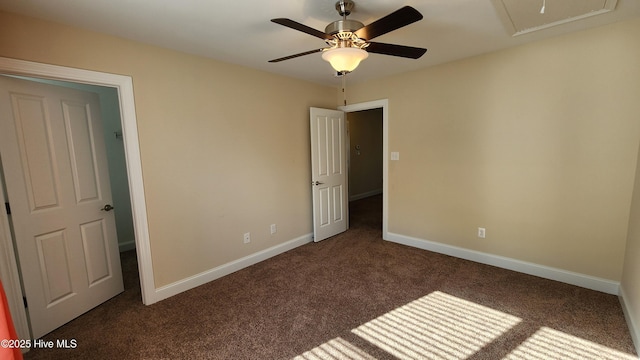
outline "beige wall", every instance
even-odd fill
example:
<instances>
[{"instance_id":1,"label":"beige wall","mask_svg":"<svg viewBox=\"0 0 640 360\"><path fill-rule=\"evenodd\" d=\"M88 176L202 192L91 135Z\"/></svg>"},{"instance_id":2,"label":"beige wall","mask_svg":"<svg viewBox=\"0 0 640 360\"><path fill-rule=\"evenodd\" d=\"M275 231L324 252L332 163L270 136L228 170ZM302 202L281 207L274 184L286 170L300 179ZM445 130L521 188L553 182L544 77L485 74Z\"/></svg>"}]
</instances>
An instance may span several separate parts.
<instances>
[{"instance_id":1,"label":"beige wall","mask_svg":"<svg viewBox=\"0 0 640 360\"><path fill-rule=\"evenodd\" d=\"M373 109L348 113L347 118L349 126L350 155L349 178L349 199L360 198L382 192L383 184L383 172L382 153L383 142L382 109ZM360 150L355 148L360 145Z\"/></svg>"},{"instance_id":2,"label":"beige wall","mask_svg":"<svg viewBox=\"0 0 640 360\"><path fill-rule=\"evenodd\" d=\"M391 161L389 167L389 232L396 233L616 281L621 279L640 132L640 68L637 63L640 58L640 19L559 37L507 50L350 87L350 103L389 98L389 151L400 151L400 161ZM486 240L476 237L477 227L487 228Z\"/></svg>"},{"instance_id":3,"label":"beige wall","mask_svg":"<svg viewBox=\"0 0 640 360\"><path fill-rule=\"evenodd\" d=\"M312 232L311 214L308 113L309 106L336 107L333 89L308 83L73 28L0 12L0 56L126 75L133 78L154 273L157 288ZM244 246L241 235L251 231L253 242ZM278 224L278 232L272 236L268 226L273 223Z\"/></svg>"}]
</instances>

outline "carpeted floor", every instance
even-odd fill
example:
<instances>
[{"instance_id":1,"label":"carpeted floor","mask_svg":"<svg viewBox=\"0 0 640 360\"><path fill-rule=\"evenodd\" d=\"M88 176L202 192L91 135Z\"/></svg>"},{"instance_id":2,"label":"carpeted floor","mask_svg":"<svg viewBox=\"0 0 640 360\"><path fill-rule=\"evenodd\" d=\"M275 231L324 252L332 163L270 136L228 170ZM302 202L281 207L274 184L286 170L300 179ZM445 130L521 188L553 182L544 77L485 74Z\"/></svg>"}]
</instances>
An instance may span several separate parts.
<instances>
[{"instance_id":1,"label":"carpeted floor","mask_svg":"<svg viewBox=\"0 0 640 360\"><path fill-rule=\"evenodd\" d=\"M150 306L142 306L135 253L123 253L124 293L46 336L45 340L76 339L76 349L36 349L28 352L27 359L374 359L637 359L617 296L606 294L388 242L381 240L381 196L376 196L351 203L351 229L345 233L319 243L308 244L222 278Z\"/></svg>"}]
</instances>

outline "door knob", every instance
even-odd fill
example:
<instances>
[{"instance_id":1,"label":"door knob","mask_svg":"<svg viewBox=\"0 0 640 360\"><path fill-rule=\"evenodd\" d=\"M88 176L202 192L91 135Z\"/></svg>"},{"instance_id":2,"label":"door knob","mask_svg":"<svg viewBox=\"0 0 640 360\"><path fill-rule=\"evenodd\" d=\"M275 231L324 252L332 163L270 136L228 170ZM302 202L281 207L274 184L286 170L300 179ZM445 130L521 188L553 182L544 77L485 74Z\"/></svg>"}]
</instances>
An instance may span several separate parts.
<instances>
[{"instance_id":1,"label":"door knob","mask_svg":"<svg viewBox=\"0 0 640 360\"><path fill-rule=\"evenodd\" d=\"M99 210L104 211L110 211L114 209L113 205L107 204L101 209Z\"/></svg>"},{"instance_id":2,"label":"door knob","mask_svg":"<svg viewBox=\"0 0 640 360\"><path fill-rule=\"evenodd\" d=\"M311 183L313 184L311 185L319 185L324 184L322 182L316 181Z\"/></svg>"}]
</instances>

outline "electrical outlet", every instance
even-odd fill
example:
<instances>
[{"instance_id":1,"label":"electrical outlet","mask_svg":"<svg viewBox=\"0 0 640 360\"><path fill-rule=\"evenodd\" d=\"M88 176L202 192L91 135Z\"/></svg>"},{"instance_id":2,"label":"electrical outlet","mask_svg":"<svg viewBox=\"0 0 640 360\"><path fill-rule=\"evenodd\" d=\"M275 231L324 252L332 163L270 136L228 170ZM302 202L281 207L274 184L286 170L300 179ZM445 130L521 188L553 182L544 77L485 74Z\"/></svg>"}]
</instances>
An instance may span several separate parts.
<instances>
[{"instance_id":1,"label":"electrical outlet","mask_svg":"<svg viewBox=\"0 0 640 360\"><path fill-rule=\"evenodd\" d=\"M251 242L251 237L250 232L248 232L244 234L244 240L243 238L244 244L247 244Z\"/></svg>"},{"instance_id":2,"label":"electrical outlet","mask_svg":"<svg viewBox=\"0 0 640 360\"><path fill-rule=\"evenodd\" d=\"M486 236L486 229L481 227L478 228L478 232L477 236L480 238L485 238Z\"/></svg>"},{"instance_id":3,"label":"electrical outlet","mask_svg":"<svg viewBox=\"0 0 640 360\"><path fill-rule=\"evenodd\" d=\"M276 224L271 224L270 227L270 232L272 235L276 233L277 232L277 228Z\"/></svg>"}]
</instances>

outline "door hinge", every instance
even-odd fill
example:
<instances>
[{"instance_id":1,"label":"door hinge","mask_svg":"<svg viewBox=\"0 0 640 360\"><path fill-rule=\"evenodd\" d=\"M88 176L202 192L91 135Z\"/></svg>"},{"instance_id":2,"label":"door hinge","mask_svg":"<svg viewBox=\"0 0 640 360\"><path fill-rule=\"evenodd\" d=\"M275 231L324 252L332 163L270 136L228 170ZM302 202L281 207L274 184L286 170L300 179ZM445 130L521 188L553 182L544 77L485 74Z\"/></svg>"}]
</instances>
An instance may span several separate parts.
<instances>
[{"instance_id":1,"label":"door hinge","mask_svg":"<svg viewBox=\"0 0 640 360\"><path fill-rule=\"evenodd\" d=\"M27 308L28 308L27 298L24 296L23 295L23 299L24 307Z\"/></svg>"},{"instance_id":2,"label":"door hinge","mask_svg":"<svg viewBox=\"0 0 640 360\"><path fill-rule=\"evenodd\" d=\"M9 202L5 202L5 203L6 212L9 216L11 213L10 203Z\"/></svg>"}]
</instances>

